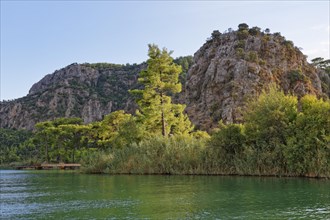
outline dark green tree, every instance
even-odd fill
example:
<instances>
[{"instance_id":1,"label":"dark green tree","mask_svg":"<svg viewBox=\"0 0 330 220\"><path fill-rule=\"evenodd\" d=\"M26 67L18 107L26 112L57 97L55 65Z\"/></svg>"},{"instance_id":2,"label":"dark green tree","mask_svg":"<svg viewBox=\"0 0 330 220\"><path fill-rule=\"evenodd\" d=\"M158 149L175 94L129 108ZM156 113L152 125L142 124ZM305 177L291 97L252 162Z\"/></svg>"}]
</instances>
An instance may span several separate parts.
<instances>
[{"instance_id":1,"label":"dark green tree","mask_svg":"<svg viewBox=\"0 0 330 220\"><path fill-rule=\"evenodd\" d=\"M238 25L238 29L239 28L238 30L240 31L247 30L249 29L249 27L246 23L242 23Z\"/></svg>"},{"instance_id":2,"label":"dark green tree","mask_svg":"<svg viewBox=\"0 0 330 220\"><path fill-rule=\"evenodd\" d=\"M270 29L268 28L266 28L265 31L266 34L270 34Z\"/></svg>"},{"instance_id":3,"label":"dark green tree","mask_svg":"<svg viewBox=\"0 0 330 220\"><path fill-rule=\"evenodd\" d=\"M326 73L330 74L330 59L325 60L324 58L318 57L316 58L315 58L311 60L312 64L313 65L317 68L324 70Z\"/></svg>"},{"instance_id":4,"label":"dark green tree","mask_svg":"<svg viewBox=\"0 0 330 220\"><path fill-rule=\"evenodd\" d=\"M66 145L69 139L78 134L80 134L80 131L76 131L72 129L69 129L69 127L74 126L78 126L78 125L82 126L82 119L78 118L59 118L52 121L48 121L37 123L35 126L36 130L33 137L33 141L36 145L44 147L44 152L45 156L44 158L46 162L53 161L58 161L62 157L66 157L65 155L67 151L68 145Z\"/></svg>"},{"instance_id":5,"label":"dark green tree","mask_svg":"<svg viewBox=\"0 0 330 220\"><path fill-rule=\"evenodd\" d=\"M50 160L49 152L54 145L56 137L55 136L55 128L51 122L49 121L44 121L46 122L42 122L38 123L35 125L36 131L33 138L34 138L34 143L35 143L41 147L41 146L44 147L44 151L45 155L44 156L44 160L48 163Z\"/></svg>"},{"instance_id":6,"label":"dark green tree","mask_svg":"<svg viewBox=\"0 0 330 220\"><path fill-rule=\"evenodd\" d=\"M249 27L246 23L242 23L238 25L238 29L239 28L237 32L237 36L239 40L243 40L248 38L249 34Z\"/></svg>"},{"instance_id":7,"label":"dark green tree","mask_svg":"<svg viewBox=\"0 0 330 220\"><path fill-rule=\"evenodd\" d=\"M211 35L211 38L214 39L219 39L221 35L222 34L218 31L220 30L214 30Z\"/></svg>"},{"instance_id":8,"label":"dark green tree","mask_svg":"<svg viewBox=\"0 0 330 220\"><path fill-rule=\"evenodd\" d=\"M84 144L83 139L89 128L87 125L75 124L62 124L64 125L59 125L57 129L59 134L56 138L64 141L64 145L66 152L67 153L63 155L71 159L71 162L74 163L76 162L76 152L81 150L85 147Z\"/></svg>"},{"instance_id":9,"label":"dark green tree","mask_svg":"<svg viewBox=\"0 0 330 220\"><path fill-rule=\"evenodd\" d=\"M138 143L141 139L143 135L143 130L138 126L136 122L136 118L130 114L126 114L123 110L119 110L106 115L102 121L92 123L88 132L88 140L96 143L97 147L101 149L121 148L130 144L134 142Z\"/></svg>"},{"instance_id":10,"label":"dark green tree","mask_svg":"<svg viewBox=\"0 0 330 220\"><path fill-rule=\"evenodd\" d=\"M29 158L30 152L25 151L21 146L22 144L32 136L32 132L25 130L17 130L0 128L0 164L7 163L16 162L20 160L25 160Z\"/></svg>"},{"instance_id":11,"label":"dark green tree","mask_svg":"<svg viewBox=\"0 0 330 220\"><path fill-rule=\"evenodd\" d=\"M183 113L185 106L180 104L173 104L171 98L172 95L181 92L181 84L178 79L179 75L182 71L181 66L174 63L170 51L169 53L165 47L162 51L156 45L152 44L149 48L148 54L149 58L147 62L148 66L146 70L141 71L139 77L139 82L143 84L144 88L140 90L133 90L132 93L137 95L137 103L140 109L136 112L139 119L143 124L148 132L155 133L160 133L164 136L168 136L170 134L181 134L190 132L193 128L187 116Z\"/></svg>"},{"instance_id":12,"label":"dark green tree","mask_svg":"<svg viewBox=\"0 0 330 220\"><path fill-rule=\"evenodd\" d=\"M249 29L249 33L254 36L258 36L256 35L260 34L261 30L259 27L251 27L253 28Z\"/></svg>"}]
</instances>

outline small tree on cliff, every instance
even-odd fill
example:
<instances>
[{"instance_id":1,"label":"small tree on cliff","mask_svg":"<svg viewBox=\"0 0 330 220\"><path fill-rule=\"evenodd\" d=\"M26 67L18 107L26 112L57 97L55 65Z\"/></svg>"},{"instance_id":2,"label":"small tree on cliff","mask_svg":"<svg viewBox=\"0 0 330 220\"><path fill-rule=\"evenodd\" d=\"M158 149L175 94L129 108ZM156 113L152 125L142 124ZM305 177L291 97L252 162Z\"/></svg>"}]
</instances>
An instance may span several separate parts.
<instances>
[{"instance_id":1,"label":"small tree on cliff","mask_svg":"<svg viewBox=\"0 0 330 220\"><path fill-rule=\"evenodd\" d=\"M139 107L137 114L139 119L145 127L146 131L153 133L160 133L164 136L168 136L170 134L182 134L189 133L193 128L187 116L183 113L185 106L180 104L173 104L170 96L181 91L181 84L178 79L179 75L182 71L180 66L174 63L170 52L168 52L166 48L160 50L157 45L151 44L153 45L148 45L149 49L148 54L149 58L147 62L148 66L147 69L140 72L138 81L144 85L144 88L140 90L133 90L132 93L137 95L137 103Z\"/></svg>"}]
</instances>

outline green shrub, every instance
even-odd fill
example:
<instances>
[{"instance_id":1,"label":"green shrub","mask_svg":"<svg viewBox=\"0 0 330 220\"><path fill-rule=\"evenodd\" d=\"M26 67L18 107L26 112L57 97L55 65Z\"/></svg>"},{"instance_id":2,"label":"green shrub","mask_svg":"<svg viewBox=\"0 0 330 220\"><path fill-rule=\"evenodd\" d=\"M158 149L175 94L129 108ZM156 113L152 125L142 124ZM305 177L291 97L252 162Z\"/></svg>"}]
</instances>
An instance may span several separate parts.
<instances>
[{"instance_id":1,"label":"green shrub","mask_svg":"<svg viewBox=\"0 0 330 220\"><path fill-rule=\"evenodd\" d=\"M253 28L249 29L249 34L253 36L256 36L260 34L261 30L259 27L251 27Z\"/></svg>"},{"instance_id":2,"label":"green shrub","mask_svg":"<svg viewBox=\"0 0 330 220\"><path fill-rule=\"evenodd\" d=\"M254 51L250 51L248 54L247 59L248 61L253 62L258 62L258 54Z\"/></svg>"},{"instance_id":3,"label":"green shrub","mask_svg":"<svg viewBox=\"0 0 330 220\"><path fill-rule=\"evenodd\" d=\"M294 70L290 72L289 72L287 76L290 82L290 84L291 84L295 83L299 81L303 81L305 79L305 75L303 74L301 70Z\"/></svg>"},{"instance_id":4,"label":"green shrub","mask_svg":"<svg viewBox=\"0 0 330 220\"><path fill-rule=\"evenodd\" d=\"M262 41L265 43L269 41L271 40L269 39L271 39L269 35L265 35L262 37Z\"/></svg>"},{"instance_id":5,"label":"green shrub","mask_svg":"<svg viewBox=\"0 0 330 220\"><path fill-rule=\"evenodd\" d=\"M245 133L247 140L246 144L250 150L252 158L248 158L246 159L252 162L251 166L255 166L255 174L267 174L279 175L286 172L286 164L284 159L283 150L286 145L286 138L290 133L291 125L296 119L298 113L297 106L297 98L293 96L287 96L274 85L272 85L267 93L264 90L257 100L250 103L249 104L244 116L245 124Z\"/></svg>"},{"instance_id":6,"label":"green shrub","mask_svg":"<svg viewBox=\"0 0 330 220\"><path fill-rule=\"evenodd\" d=\"M236 46L236 48L240 48L244 49L245 47L245 40L239 40Z\"/></svg>"},{"instance_id":7,"label":"green shrub","mask_svg":"<svg viewBox=\"0 0 330 220\"><path fill-rule=\"evenodd\" d=\"M283 40L283 44L287 47L289 48L293 48L294 47L294 43L293 42L289 40L285 40L284 42Z\"/></svg>"},{"instance_id":8,"label":"green shrub","mask_svg":"<svg viewBox=\"0 0 330 220\"><path fill-rule=\"evenodd\" d=\"M214 30L211 35L211 38L214 39L219 39L221 35L222 34L218 31L220 30Z\"/></svg>"},{"instance_id":9,"label":"green shrub","mask_svg":"<svg viewBox=\"0 0 330 220\"><path fill-rule=\"evenodd\" d=\"M249 34L248 30L242 30L237 32L237 36L239 40L243 40L248 38Z\"/></svg>"},{"instance_id":10,"label":"green shrub","mask_svg":"<svg viewBox=\"0 0 330 220\"><path fill-rule=\"evenodd\" d=\"M209 163L207 167L209 167L209 171L214 174L219 174L223 173L230 174L237 174L237 171L241 169L236 166L240 163L236 163L243 158L240 158L244 148L245 137L243 133L244 127L243 125L235 124L224 125L221 121L220 123L220 127L218 131L213 134L208 144L208 148L207 149L208 153L208 157L207 163Z\"/></svg>"},{"instance_id":11,"label":"green shrub","mask_svg":"<svg viewBox=\"0 0 330 220\"><path fill-rule=\"evenodd\" d=\"M322 177L320 176L330 176L330 102L328 101L318 100L315 96L307 95L300 99L301 112L297 115L297 119L291 128L291 133L287 138L287 146L284 152L290 173L294 173L298 175Z\"/></svg>"},{"instance_id":12,"label":"green shrub","mask_svg":"<svg viewBox=\"0 0 330 220\"><path fill-rule=\"evenodd\" d=\"M88 154L83 157L81 161L83 165L81 169L82 172L87 173L105 173L111 168L110 166L112 162L113 158L113 155L109 153L107 153L103 151L95 151Z\"/></svg>"},{"instance_id":13,"label":"green shrub","mask_svg":"<svg viewBox=\"0 0 330 220\"><path fill-rule=\"evenodd\" d=\"M243 49L241 48L237 48L236 51L237 56L242 59L243 59L245 54Z\"/></svg>"},{"instance_id":14,"label":"green shrub","mask_svg":"<svg viewBox=\"0 0 330 220\"><path fill-rule=\"evenodd\" d=\"M261 59L259 59L259 65L265 65L267 62L265 60Z\"/></svg>"}]
</instances>

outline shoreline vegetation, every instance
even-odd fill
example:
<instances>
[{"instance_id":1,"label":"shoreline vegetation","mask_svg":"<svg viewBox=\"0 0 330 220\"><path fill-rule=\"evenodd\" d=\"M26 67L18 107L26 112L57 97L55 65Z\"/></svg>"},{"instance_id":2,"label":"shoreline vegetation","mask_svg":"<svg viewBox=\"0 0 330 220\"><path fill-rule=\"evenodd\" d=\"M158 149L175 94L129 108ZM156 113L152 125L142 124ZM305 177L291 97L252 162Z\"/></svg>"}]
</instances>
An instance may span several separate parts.
<instances>
[{"instance_id":1,"label":"shoreline vegetation","mask_svg":"<svg viewBox=\"0 0 330 220\"><path fill-rule=\"evenodd\" d=\"M143 85L143 89L130 91L135 97L139 108L135 115L128 114L123 111L112 112L101 121L85 124L78 118L63 118L37 123L33 132L1 129L2 153L0 160L1 164L17 163L26 164L32 164L44 162L59 163L82 163L81 171L85 173L128 174L204 175L274 176L285 177L284 176L330 178L330 101L321 99L311 95L307 95L299 98L289 94L285 94L276 85L272 85L257 98L249 101L243 115L243 124L225 124L220 120L218 128L209 133L195 129L184 112L185 106L180 104L173 104L171 98L175 94L181 92L181 85L178 79L181 67L174 63L170 53L165 49L161 50L155 45L149 45L149 57L147 69L140 73L139 82Z\"/></svg>"}]
</instances>

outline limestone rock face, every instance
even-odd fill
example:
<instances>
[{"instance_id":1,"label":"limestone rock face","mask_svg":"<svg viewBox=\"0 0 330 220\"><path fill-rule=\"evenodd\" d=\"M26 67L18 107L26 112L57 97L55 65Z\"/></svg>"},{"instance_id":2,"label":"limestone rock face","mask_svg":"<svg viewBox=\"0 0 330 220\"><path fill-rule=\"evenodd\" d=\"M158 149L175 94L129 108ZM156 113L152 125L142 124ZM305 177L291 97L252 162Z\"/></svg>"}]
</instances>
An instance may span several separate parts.
<instances>
[{"instance_id":1,"label":"limestone rock face","mask_svg":"<svg viewBox=\"0 0 330 220\"><path fill-rule=\"evenodd\" d=\"M241 30L228 33L219 34L208 40L194 55L193 64L188 73L188 77L185 87L185 101L187 105L187 112L191 120L197 127L205 130L209 130L216 126L220 119L226 123L241 122L244 111L247 101L258 96L262 90L268 87L270 83L275 83L281 87L286 93L292 93L300 97L307 93L309 93L321 96L323 93L320 79L314 67L307 62L305 57L298 48L294 46L292 42L287 40L279 34L267 34L260 31L252 35L250 33L243 35Z\"/></svg>"},{"instance_id":2,"label":"limestone rock face","mask_svg":"<svg viewBox=\"0 0 330 220\"><path fill-rule=\"evenodd\" d=\"M80 117L87 123L102 119L104 115L108 114L114 111L122 109L132 113L136 108L133 99L127 90L136 88L138 74L145 65L127 65L101 64L73 64L46 76L37 83L32 86L28 95L22 98L11 101L5 101L0 103L1 128L32 129L37 122L54 119L60 117Z\"/></svg>"}]
</instances>

